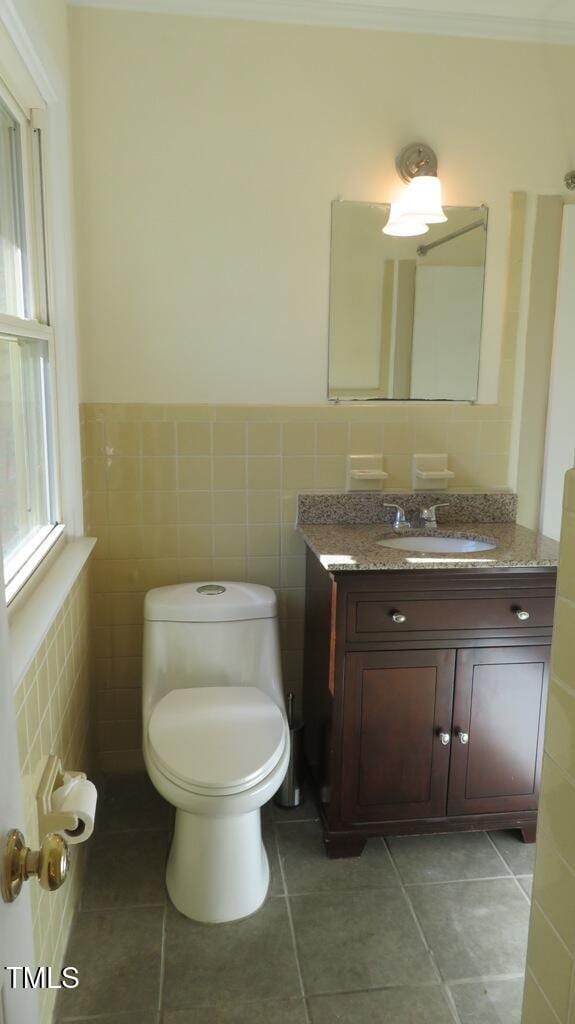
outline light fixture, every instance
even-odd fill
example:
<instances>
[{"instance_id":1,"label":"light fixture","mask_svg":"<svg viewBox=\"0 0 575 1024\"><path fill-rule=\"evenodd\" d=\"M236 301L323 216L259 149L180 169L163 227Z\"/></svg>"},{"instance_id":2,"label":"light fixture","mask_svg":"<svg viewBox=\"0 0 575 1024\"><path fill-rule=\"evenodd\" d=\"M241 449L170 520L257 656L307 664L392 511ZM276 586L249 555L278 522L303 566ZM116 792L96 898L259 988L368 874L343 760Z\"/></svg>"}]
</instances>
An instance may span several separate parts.
<instances>
[{"instance_id":1,"label":"light fixture","mask_svg":"<svg viewBox=\"0 0 575 1024\"><path fill-rule=\"evenodd\" d=\"M444 223L447 219L442 207L441 185L437 173L437 159L433 150L424 143L413 143L405 147L396 158L396 167L400 178L408 184L398 201L392 204L388 221L383 233L401 236L424 234L428 229L428 224Z\"/></svg>"},{"instance_id":2,"label":"light fixture","mask_svg":"<svg viewBox=\"0 0 575 1024\"><path fill-rule=\"evenodd\" d=\"M404 216L403 206L401 202L396 202L391 204L388 221L383 229L383 233L389 235L405 237L421 235L429 231L428 225L422 220L411 217Z\"/></svg>"}]
</instances>

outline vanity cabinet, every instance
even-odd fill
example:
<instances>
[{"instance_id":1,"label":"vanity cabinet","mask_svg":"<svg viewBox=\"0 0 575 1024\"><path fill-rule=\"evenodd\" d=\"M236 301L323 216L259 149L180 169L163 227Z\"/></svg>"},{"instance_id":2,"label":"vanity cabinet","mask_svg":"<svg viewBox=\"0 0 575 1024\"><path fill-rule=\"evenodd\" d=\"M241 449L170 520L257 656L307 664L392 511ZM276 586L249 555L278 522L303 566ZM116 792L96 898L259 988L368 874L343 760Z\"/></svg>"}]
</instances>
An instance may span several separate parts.
<instances>
[{"instance_id":1,"label":"vanity cabinet","mask_svg":"<svg viewBox=\"0 0 575 1024\"><path fill-rule=\"evenodd\" d=\"M304 674L305 745L308 768L319 795L328 855L339 856L358 854L369 836L517 827L528 842L534 838L541 762L556 570L457 571L429 570L329 573L308 550Z\"/></svg>"}]
</instances>

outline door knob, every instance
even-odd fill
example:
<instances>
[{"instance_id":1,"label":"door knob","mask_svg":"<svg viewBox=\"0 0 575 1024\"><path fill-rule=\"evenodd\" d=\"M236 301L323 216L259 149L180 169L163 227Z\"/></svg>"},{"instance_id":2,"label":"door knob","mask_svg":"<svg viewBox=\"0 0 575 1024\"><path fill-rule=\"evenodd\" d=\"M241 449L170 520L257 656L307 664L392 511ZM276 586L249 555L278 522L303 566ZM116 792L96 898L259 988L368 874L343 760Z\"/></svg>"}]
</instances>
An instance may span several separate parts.
<instances>
[{"instance_id":1,"label":"door knob","mask_svg":"<svg viewBox=\"0 0 575 1024\"><path fill-rule=\"evenodd\" d=\"M441 732L440 731L439 736L441 743L445 746L449 745L450 741L450 734L445 732Z\"/></svg>"},{"instance_id":2,"label":"door knob","mask_svg":"<svg viewBox=\"0 0 575 1024\"><path fill-rule=\"evenodd\" d=\"M520 608L514 608L513 610L516 617L521 621L525 621L529 620L530 616L529 612Z\"/></svg>"},{"instance_id":3,"label":"door knob","mask_svg":"<svg viewBox=\"0 0 575 1024\"><path fill-rule=\"evenodd\" d=\"M464 745L468 744L469 739L469 735L467 732L459 731L458 732L458 737L461 744Z\"/></svg>"},{"instance_id":4,"label":"door knob","mask_svg":"<svg viewBox=\"0 0 575 1024\"><path fill-rule=\"evenodd\" d=\"M406 620L406 615L402 613L398 612L392 612L391 615L393 621L398 624L403 624Z\"/></svg>"},{"instance_id":5,"label":"door knob","mask_svg":"<svg viewBox=\"0 0 575 1024\"><path fill-rule=\"evenodd\" d=\"M37 877L40 886L47 891L55 891L62 885L68 874L70 859L68 847L64 838L55 832L45 836L38 851L33 851L26 845L22 833L17 830L11 830L5 839L2 863L1 892L4 902L13 902L19 895L24 882L32 876Z\"/></svg>"}]
</instances>

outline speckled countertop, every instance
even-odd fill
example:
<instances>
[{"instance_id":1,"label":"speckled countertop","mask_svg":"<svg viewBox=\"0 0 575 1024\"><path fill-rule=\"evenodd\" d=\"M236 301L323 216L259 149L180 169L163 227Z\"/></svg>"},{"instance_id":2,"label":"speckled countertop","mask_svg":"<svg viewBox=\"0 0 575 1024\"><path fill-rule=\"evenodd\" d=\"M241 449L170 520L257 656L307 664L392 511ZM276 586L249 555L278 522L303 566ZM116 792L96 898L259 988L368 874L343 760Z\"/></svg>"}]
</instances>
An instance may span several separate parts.
<instances>
[{"instance_id":1,"label":"speckled countertop","mask_svg":"<svg viewBox=\"0 0 575 1024\"><path fill-rule=\"evenodd\" d=\"M400 537L401 533L380 522L361 525L326 523L310 525L300 523L299 529L305 541L327 569L334 572L404 570L441 568L445 569L478 568L490 569L520 567L553 567L557 566L559 545L554 540L513 523L450 523L435 530L406 530L403 535L415 537L422 536L464 537L496 542L496 547L490 550L465 554L439 554L394 549L377 543L383 539Z\"/></svg>"}]
</instances>

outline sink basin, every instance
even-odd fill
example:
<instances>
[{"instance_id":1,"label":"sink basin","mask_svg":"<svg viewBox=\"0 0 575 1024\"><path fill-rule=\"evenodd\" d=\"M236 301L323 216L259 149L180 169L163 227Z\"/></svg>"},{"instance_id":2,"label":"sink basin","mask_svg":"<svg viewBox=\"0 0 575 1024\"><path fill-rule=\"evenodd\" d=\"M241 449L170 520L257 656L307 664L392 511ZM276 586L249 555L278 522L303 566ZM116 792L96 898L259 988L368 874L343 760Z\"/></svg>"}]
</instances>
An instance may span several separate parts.
<instances>
[{"instance_id":1,"label":"sink basin","mask_svg":"<svg viewBox=\"0 0 575 1024\"><path fill-rule=\"evenodd\" d=\"M486 540L457 537L445 537L434 535L436 536L400 536L379 541L378 544L391 548L421 553L436 553L440 554L467 553L492 550L496 547L496 543Z\"/></svg>"}]
</instances>

